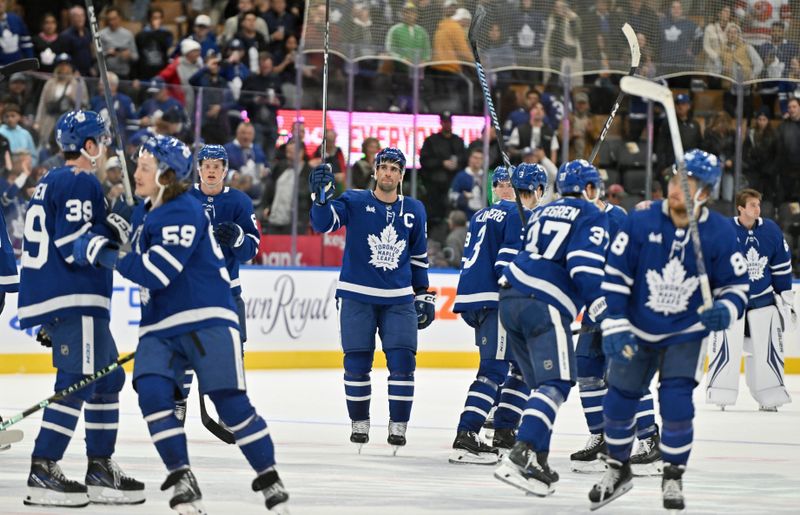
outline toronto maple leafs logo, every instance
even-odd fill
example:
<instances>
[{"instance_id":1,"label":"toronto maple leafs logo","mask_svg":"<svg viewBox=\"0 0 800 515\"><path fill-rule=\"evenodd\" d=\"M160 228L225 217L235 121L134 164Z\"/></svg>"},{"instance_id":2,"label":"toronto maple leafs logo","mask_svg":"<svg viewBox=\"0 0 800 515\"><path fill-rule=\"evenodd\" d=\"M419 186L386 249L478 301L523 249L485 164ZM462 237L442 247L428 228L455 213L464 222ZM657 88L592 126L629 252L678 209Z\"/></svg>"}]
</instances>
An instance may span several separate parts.
<instances>
[{"instance_id":1,"label":"toronto maple leafs logo","mask_svg":"<svg viewBox=\"0 0 800 515\"><path fill-rule=\"evenodd\" d=\"M150 296L149 289L145 287L141 286L139 292L141 305L145 306L149 303L150 299Z\"/></svg>"},{"instance_id":2,"label":"toronto maple leafs logo","mask_svg":"<svg viewBox=\"0 0 800 515\"><path fill-rule=\"evenodd\" d=\"M746 259L748 275L750 282L762 279L764 276L764 272L765 268L768 263L768 257L764 256L760 256L755 247L751 247L746 254Z\"/></svg>"},{"instance_id":3,"label":"toronto maple leafs logo","mask_svg":"<svg viewBox=\"0 0 800 515\"><path fill-rule=\"evenodd\" d=\"M398 235L395 229L392 225L388 225L381 231L380 236L368 235L368 243L370 247L371 255L370 264L385 271L397 269L400 257L406 246L406 240L398 240Z\"/></svg>"},{"instance_id":4,"label":"toronto maple leafs logo","mask_svg":"<svg viewBox=\"0 0 800 515\"><path fill-rule=\"evenodd\" d=\"M661 273L655 270L648 270L646 276L649 292L648 300L645 305L657 313L662 313L666 315L681 313L687 309L689 300L700 282L697 277L686 277L686 270L679 259L673 258L666 264Z\"/></svg>"}]
</instances>

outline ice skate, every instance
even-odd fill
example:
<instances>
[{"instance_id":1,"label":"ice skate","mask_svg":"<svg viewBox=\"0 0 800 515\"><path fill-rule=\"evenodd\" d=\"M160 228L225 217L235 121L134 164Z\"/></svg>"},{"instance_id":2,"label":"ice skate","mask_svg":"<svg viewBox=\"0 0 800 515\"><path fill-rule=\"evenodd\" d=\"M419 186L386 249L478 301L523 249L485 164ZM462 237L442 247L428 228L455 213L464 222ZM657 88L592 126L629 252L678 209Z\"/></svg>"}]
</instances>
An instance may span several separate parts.
<instances>
[{"instance_id":1,"label":"ice skate","mask_svg":"<svg viewBox=\"0 0 800 515\"><path fill-rule=\"evenodd\" d=\"M516 433L514 429L496 429L494 432L494 436L492 440L492 446L497 450L500 457L507 455L511 450L516 442Z\"/></svg>"},{"instance_id":2,"label":"ice skate","mask_svg":"<svg viewBox=\"0 0 800 515\"><path fill-rule=\"evenodd\" d=\"M472 431L459 431L453 444L453 450L449 458L449 463L460 464L473 464L492 465L498 463L498 451L485 443L481 440L478 434Z\"/></svg>"},{"instance_id":3,"label":"ice skate","mask_svg":"<svg viewBox=\"0 0 800 515\"><path fill-rule=\"evenodd\" d=\"M187 411L187 399L184 398L176 401L175 405L174 414L177 419L181 425L181 426L185 426L185 422Z\"/></svg>"},{"instance_id":4,"label":"ice skate","mask_svg":"<svg viewBox=\"0 0 800 515\"><path fill-rule=\"evenodd\" d=\"M663 507L668 510L684 510L685 504L682 488L682 476L685 469L683 466L667 464L664 468L662 483Z\"/></svg>"},{"instance_id":5,"label":"ice skate","mask_svg":"<svg viewBox=\"0 0 800 515\"><path fill-rule=\"evenodd\" d=\"M288 503L289 495L274 468L270 468L265 472L257 477L252 484L252 489L263 494L265 498L265 505L270 512L282 515L289 515Z\"/></svg>"},{"instance_id":6,"label":"ice skate","mask_svg":"<svg viewBox=\"0 0 800 515\"><path fill-rule=\"evenodd\" d=\"M629 463L623 463L608 457L604 458L606 465L606 469L605 473L599 482L595 484L589 494L590 508L593 511L598 509L631 490L633 486L632 481L632 475Z\"/></svg>"},{"instance_id":7,"label":"ice skate","mask_svg":"<svg viewBox=\"0 0 800 515\"><path fill-rule=\"evenodd\" d=\"M778 412L778 410L777 406L768 406L760 405L759 407L759 411L762 412Z\"/></svg>"},{"instance_id":8,"label":"ice skate","mask_svg":"<svg viewBox=\"0 0 800 515\"><path fill-rule=\"evenodd\" d=\"M201 501L202 497L197 481L191 470L187 467L175 471L170 474L161 486L162 491L166 490L171 487L174 487L173 495L170 501L170 507L181 515L207 515Z\"/></svg>"},{"instance_id":9,"label":"ice skate","mask_svg":"<svg viewBox=\"0 0 800 515\"><path fill-rule=\"evenodd\" d=\"M369 437L370 419L359 421L351 421L351 432L350 441L355 444L360 455L363 445L369 442Z\"/></svg>"},{"instance_id":10,"label":"ice skate","mask_svg":"<svg viewBox=\"0 0 800 515\"><path fill-rule=\"evenodd\" d=\"M27 483L28 487L28 494L23 501L25 505L64 507L84 507L90 504L86 486L78 482L67 479L56 462L47 459L33 458Z\"/></svg>"},{"instance_id":11,"label":"ice skate","mask_svg":"<svg viewBox=\"0 0 800 515\"><path fill-rule=\"evenodd\" d=\"M117 463L110 458L90 458L85 480L89 498L92 503L103 504L140 504L145 502L145 495L144 484L130 477L126 476Z\"/></svg>"},{"instance_id":12,"label":"ice skate","mask_svg":"<svg viewBox=\"0 0 800 515\"><path fill-rule=\"evenodd\" d=\"M484 431L484 438L488 441L493 440L495 432L494 421L494 414L496 410L496 406L493 406L489 412L487 418L482 427Z\"/></svg>"},{"instance_id":13,"label":"ice skate","mask_svg":"<svg viewBox=\"0 0 800 515\"><path fill-rule=\"evenodd\" d=\"M639 441L639 446L636 452L630 458L631 469L634 476L648 476L661 475L663 468L662 456L659 447L660 439L658 433L652 436Z\"/></svg>"},{"instance_id":14,"label":"ice skate","mask_svg":"<svg viewBox=\"0 0 800 515\"><path fill-rule=\"evenodd\" d=\"M575 472L585 473L600 472L605 471L605 465L600 456L607 452L606 444L602 433L596 434L591 434L584 448L570 455L571 465L571 470Z\"/></svg>"},{"instance_id":15,"label":"ice skate","mask_svg":"<svg viewBox=\"0 0 800 515\"><path fill-rule=\"evenodd\" d=\"M393 455L396 455L400 448L406 445L406 438L405 436L407 428L407 422L395 422L389 421L389 433L387 441L393 448Z\"/></svg>"},{"instance_id":16,"label":"ice skate","mask_svg":"<svg viewBox=\"0 0 800 515\"><path fill-rule=\"evenodd\" d=\"M537 458L537 454L528 443L519 441L514 446L509 454L503 458L499 467L495 470L494 475L497 479L531 494L541 497L550 496L555 490L551 486L553 480L552 471L546 472Z\"/></svg>"}]
</instances>

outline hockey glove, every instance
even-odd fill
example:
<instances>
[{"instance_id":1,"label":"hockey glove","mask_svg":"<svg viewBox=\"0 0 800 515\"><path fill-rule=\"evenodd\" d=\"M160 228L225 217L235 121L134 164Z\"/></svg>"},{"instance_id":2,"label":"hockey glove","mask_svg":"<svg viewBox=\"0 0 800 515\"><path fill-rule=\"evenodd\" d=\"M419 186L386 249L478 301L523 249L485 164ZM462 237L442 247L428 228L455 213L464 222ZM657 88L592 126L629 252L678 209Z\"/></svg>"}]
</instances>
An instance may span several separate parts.
<instances>
[{"instance_id":1,"label":"hockey glove","mask_svg":"<svg viewBox=\"0 0 800 515\"><path fill-rule=\"evenodd\" d=\"M110 213L106 216L105 223L115 236L116 241L121 245L126 245L129 241L131 230L131 225L130 223L135 205L129 207L123 200L119 199L113 206Z\"/></svg>"},{"instance_id":2,"label":"hockey glove","mask_svg":"<svg viewBox=\"0 0 800 515\"><path fill-rule=\"evenodd\" d=\"M421 290L415 295L414 304L417 313L418 325L418 329L425 329L435 320L435 310L436 292Z\"/></svg>"},{"instance_id":3,"label":"hockey glove","mask_svg":"<svg viewBox=\"0 0 800 515\"><path fill-rule=\"evenodd\" d=\"M638 349L635 337L631 331L631 327L629 321L623 318L607 318L602 321L601 326L603 332L602 347L604 354L611 359L624 362L630 361Z\"/></svg>"},{"instance_id":4,"label":"hockey glove","mask_svg":"<svg viewBox=\"0 0 800 515\"><path fill-rule=\"evenodd\" d=\"M48 348L52 348L52 341L44 326L41 326L36 336L36 340L43 346Z\"/></svg>"},{"instance_id":5,"label":"hockey glove","mask_svg":"<svg viewBox=\"0 0 800 515\"><path fill-rule=\"evenodd\" d=\"M223 222L215 226L214 231L214 235L220 245L236 248L242 245L245 236L242 228L237 224L233 222Z\"/></svg>"},{"instance_id":6,"label":"hockey glove","mask_svg":"<svg viewBox=\"0 0 800 515\"><path fill-rule=\"evenodd\" d=\"M607 315L607 303L604 296L598 298L590 304L587 308L586 313L588 314L590 321L596 323L600 323Z\"/></svg>"},{"instance_id":7,"label":"hockey glove","mask_svg":"<svg viewBox=\"0 0 800 515\"><path fill-rule=\"evenodd\" d=\"M711 307L707 309L703 309L699 310L699 317L701 322L705 328L711 331L721 331L729 328L731 324L732 320L731 310L721 301L715 301Z\"/></svg>"},{"instance_id":8,"label":"hockey glove","mask_svg":"<svg viewBox=\"0 0 800 515\"><path fill-rule=\"evenodd\" d=\"M99 267L101 266L112 270L115 268L119 254L119 250L118 246L107 238L90 232L87 232L77 238L73 244L73 256L75 264L82 266L91 265Z\"/></svg>"},{"instance_id":9,"label":"hockey glove","mask_svg":"<svg viewBox=\"0 0 800 515\"><path fill-rule=\"evenodd\" d=\"M794 306L794 291L790 290L786 290L777 295L776 296L777 306L783 320L784 331L798 331L798 316Z\"/></svg>"},{"instance_id":10,"label":"hockey glove","mask_svg":"<svg viewBox=\"0 0 800 515\"><path fill-rule=\"evenodd\" d=\"M329 199L333 196L335 190L334 185L334 175L330 164L321 164L314 168L309 177L309 186L311 193L311 197L315 204L320 205L325 205Z\"/></svg>"}]
</instances>

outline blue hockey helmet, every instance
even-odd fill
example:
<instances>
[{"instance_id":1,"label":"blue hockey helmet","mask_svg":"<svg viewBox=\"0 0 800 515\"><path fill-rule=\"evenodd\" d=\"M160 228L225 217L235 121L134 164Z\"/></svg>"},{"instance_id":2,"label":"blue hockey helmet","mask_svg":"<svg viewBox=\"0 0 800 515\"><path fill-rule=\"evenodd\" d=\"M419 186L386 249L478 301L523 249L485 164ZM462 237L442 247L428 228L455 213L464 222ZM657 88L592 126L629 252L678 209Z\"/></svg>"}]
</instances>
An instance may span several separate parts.
<instances>
[{"instance_id":1,"label":"blue hockey helmet","mask_svg":"<svg viewBox=\"0 0 800 515\"><path fill-rule=\"evenodd\" d=\"M582 193L588 184L593 184L596 188L601 189L602 185L602 179L598 171L592 164L585 160L579 159L562 164L558 172L556 183L559 194L563 195L573 193Z\"/></svg>"},{"instance_id":2,"label":"blue hockey helmet","mask_svg":"<svg viewBox=\"0 0 800 515\"><path fill-rule=\"evenodd\" d=\"M174 171L178 180L184 180L191 174L192 160L191 150L181 141L174 137L162 135L155 135L148 138L142 145L139 150L139 156L144 152L152 154L155 158L157 162L159 176L163 173L170 169Z\"/></svg>"},{"instance_id":3,"label":"blue hockey helmet","mask_svg":"<svg viewBox=\"0 0 800 515\"><path fill-rule=\"evenodd\" d=\"M224 169L226 172L228 168L228 157L225 148L221 145L209 144L202 147L198 154L197 159L198 164L200 164L205 160L222 160Z\"/></svg>"},{"instance_id":4,"label":"blue hockey helmet","mask_svg":"<svg viewBox=\"0 0 800 515\"><path fill-rule=\"evenodd\" d=\"M696 178L703 186L710 186L712 190L717 187L720 181L722 173L720 162L716 155L697 149L692 149L684 154L684 162L686 171L688 176ZM678 171L674 169L674 174Z\"/></svg>"},{"instance_id":5,"label":"blue hockey helmet","mask_svg":"<svg viewBox=\"0 0 800 515\"><path fill-rule=\"evenodd\" d=\"M375 163L376 169L382 162L390 162L398 164L402 172L405 172L406 166L406 159L403 153L399 148L388 147L381 150L376 154Z\"/></svg>"},{"instance_id":6,"label":"blue hockey helmet","mask_svg":"<svg viewBox=\"0 0 800 515\"><path fill-rule=\"evenodd\" d=\"M492 178L492 184L494 188L501 182L511 182L511 176L509 171L504 164L496 167L493 173ZM511 168L511 174L514 170L513 166Z\"/></svg>"},{"instance_id":7,"label":"blue hockey helmet","mask_svg":"<svg viewBox=\"0 0 800 515\"><path fill-rule=\"evenodd\" d=\"M110 136L104 120L97 112L86 110L78 110L65 113L61 115L56 124L56 141L63 152L79 152L82 148L87 139L92 139L99 144L108 144L110 141Z\"/></svg>"},{"instance_id":8,"label":"blue hockey helmet","mask_svg":"<svg viewBox=\"0 0 800 515\"><path fill-rule=\"evenodd\" d=\"M540 186L546 189L548 180L546 171L540 164L530 163L522 163L514 169L511 179L512 185L515 190L526 191L532 192L537 190Z\"/></svg>"}]
</instances>

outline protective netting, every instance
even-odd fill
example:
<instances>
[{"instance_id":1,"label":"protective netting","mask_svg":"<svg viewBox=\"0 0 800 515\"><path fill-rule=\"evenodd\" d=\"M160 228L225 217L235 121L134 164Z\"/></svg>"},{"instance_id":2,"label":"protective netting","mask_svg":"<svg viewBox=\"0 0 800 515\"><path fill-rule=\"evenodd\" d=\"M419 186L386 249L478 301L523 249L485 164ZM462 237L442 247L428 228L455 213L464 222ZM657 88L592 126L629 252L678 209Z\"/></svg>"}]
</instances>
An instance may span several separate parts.
<instances>
[{"instance_id":1,"label":"protective netting","mask_svg":"<svg viewBox=\"0 0 800 515\"><path fill-rule=\"evenodd\" d=\"M643 54L639 74L654 78L682 75L707 75L746 83L781 80L800 81L800 0L549 0L421 0L406 2L395 0L331 0L331 51L346 61L379 61L375 72L398 66L384 64L387 60L424 67L443 75L464 73L474 64L466 34L468 25L480 4L488 14L476 33L484 67L489 71L534 70L544 72L545 81L549 76L568 74L580 81L582 76L606 73L628 73L631 55L620 27L627 22L634 28ZM307 6L303 45L306 53L317 53L323 49L325 0L310 0Z\"/></svg>"}]
</instances>

